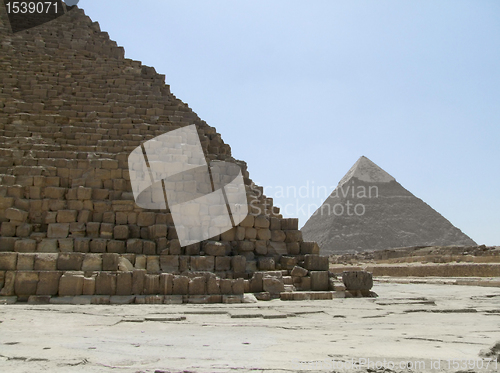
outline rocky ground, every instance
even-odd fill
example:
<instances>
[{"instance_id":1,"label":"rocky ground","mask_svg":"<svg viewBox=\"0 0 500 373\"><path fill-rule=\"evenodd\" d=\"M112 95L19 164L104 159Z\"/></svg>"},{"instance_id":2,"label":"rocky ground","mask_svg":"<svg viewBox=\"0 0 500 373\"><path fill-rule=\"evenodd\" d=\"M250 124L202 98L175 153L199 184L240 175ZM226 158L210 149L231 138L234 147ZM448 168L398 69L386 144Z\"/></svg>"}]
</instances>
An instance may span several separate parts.
<instances>
[{"instance_id":1,"label":"rocky ground","mask_svg":"<svg viewBox=\"0 0 500 373\"><path fill-rule=\"evenodd\" d=\"M355 298L324 301L275 301L229 305L133 305L119 306L91 305L78 306L64 305L46 305L40 306L21 304L0 306L0 372L157 372L345 372L350 371L375 372L497 372L500 364L493 361L499 355L500 327L500 288L452 285L433 283L392 283L386 280L375 282L374 289L379 298Z\"/></svg>"}]
</instances>

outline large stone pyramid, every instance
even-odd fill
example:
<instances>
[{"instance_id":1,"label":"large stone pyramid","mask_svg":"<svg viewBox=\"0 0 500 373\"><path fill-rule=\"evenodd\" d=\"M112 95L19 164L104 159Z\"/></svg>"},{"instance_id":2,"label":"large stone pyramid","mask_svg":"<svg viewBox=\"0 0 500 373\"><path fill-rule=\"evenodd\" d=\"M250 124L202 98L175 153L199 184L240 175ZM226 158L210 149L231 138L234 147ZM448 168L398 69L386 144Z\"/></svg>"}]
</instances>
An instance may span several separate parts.
<instances>
[{"instance_id":1,"label":"large stone pyramid","mask_svg":"<svg viewBox=\"0 0 500 373\"><path fill-rule=\"evenodd\" d=\"M100 27L76 7L53 21L24 31L12 33L2 0L0 4L0 253L0 295L36 302L58 302L56 296L71 303L71 297L85 297L75 302L194 302L222 302L241 301L243 292L263 293L262 298L279 294L285 290L329 290L328 259L319 256L319 247L314 242L304 242L296 219L284 219L275 206L249 178L245 162L236 160L231 155L231 150L218 133L171 93L163 75L137 61L124 58L124 49L116 45ZM249 215L235 227L203 241L181 247L170 210L166 209L150 210L141 208L135 203L128 167L129 154L143 143L167 132L194 124L207 162L216 160L230 162L240 167L245 186Z\"/></svg>"},{"instance_id":2,"label":"large stone pyramid","mask_svg":"<svg viewBox=\"0 0 500 373\"><path fill-rule=\"evenodd\" d=\"M390 175L363 155L340 181L337 187L318 210L314 213L302 228L304 239L315 240L320 246L322 254L332 254L353 253L368 250L379 250L398 247L434 245L476 245L476 243L423 201L416 197L402 186Z\"/></svg>"}]
</instances>

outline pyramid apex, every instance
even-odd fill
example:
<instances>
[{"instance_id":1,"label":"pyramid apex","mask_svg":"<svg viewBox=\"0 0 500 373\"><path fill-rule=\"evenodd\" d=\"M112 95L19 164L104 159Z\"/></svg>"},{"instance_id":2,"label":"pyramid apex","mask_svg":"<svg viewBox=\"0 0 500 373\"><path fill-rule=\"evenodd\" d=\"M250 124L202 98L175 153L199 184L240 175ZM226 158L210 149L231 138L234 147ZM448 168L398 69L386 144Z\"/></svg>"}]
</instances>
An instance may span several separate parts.
<instances>
[{"instance_id":1,"label":"pyramid apex","mask_svg":"<svg viewBox=\"0 0 500 373\"><path fill-rule=\"evenodd\" d=\"M367 182L386 183L391 181L395 181L395 178L393 177L373 162L370 159L363 155L356 162L341 180L338 185L341 185L349 181L354 177L362 181Z\"/></svg>"}]
</instances>

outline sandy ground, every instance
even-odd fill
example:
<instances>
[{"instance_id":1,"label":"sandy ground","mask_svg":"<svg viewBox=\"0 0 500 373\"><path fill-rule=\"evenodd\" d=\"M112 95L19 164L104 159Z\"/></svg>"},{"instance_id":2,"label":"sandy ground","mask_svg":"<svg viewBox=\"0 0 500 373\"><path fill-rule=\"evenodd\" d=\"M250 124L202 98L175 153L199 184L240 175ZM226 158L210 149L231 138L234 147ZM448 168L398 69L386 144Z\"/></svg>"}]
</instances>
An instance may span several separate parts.
<instances>
[{"instance_id":1,"label":"sandy ground","mask_svg":"<svg viewBox=\"0 0 500 373\"><path fill-rule=\"evenodd\" d=\"M21 304L0 306L0 372L229 372L310 372L314 371L429 372L451 371L488 372L500 371L500 363L490 362L479 356L480 350L491 348L500 338L500 288L451 285L376 283L374 289L380 298L335 299L328 301L275 301L233 305L83 305L31 305Z\"/></svg>"}]
</instances>

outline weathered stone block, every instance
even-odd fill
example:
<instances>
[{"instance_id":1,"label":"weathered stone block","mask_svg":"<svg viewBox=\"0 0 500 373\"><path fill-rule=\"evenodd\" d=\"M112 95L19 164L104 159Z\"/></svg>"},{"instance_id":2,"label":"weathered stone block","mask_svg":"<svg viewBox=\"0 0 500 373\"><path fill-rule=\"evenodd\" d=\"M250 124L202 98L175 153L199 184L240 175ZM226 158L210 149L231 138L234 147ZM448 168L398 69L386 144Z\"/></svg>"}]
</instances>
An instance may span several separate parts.
<instances>
[{"instance_id":1,"label":"weathered stone block","mask_svg":"<svg viewBox=\"0 0 500 373\"><path fill-rule=\"evenodd\" d=\"M70 272L66 272L60 277L58 295L61 296L76 296L82 294L83 285L83 281L84 277L83 272Z\"/></svg>"},{"instance_id":2,"label":"weathered stone block","mask_svg":"<svg viewBox=\"0 0 500 373\"><path fill-rule=\"evenodd\" d=\"M60 279L63 272L57 271L49 271L45 272L41 271L43 272L39 272L39 280L37 285L36 294L39 295L50 295L50 296L58 294Z\"/></svg>"},{"instance_id":3,"label":"weathered stone block","mask_svg":"<svg viewBox=\"0 0 500 373\"><path fill-rule=\"evenodd\" d=\"M304 255L309 254L318 254L320 253L320 249L316 242L301 242L300 245L300 254Z\"/></svg>"},{"instance_id":4,"label":"weathered stone block","mask_svg":"<svg viewBox=\"0 0 500 373\"><path fill-rule=\"evenodd\" d=\"M0 232L2 237L14 237L16 234L16 225L12 223L8 222L2 222Z\"/></svg>"},{"instance_id":5,"label":"weathered stone block","mask_svg":"<svg viewBox=\"0 0 500 373\"><path fill-rule=\"evenodd\" d=\"M108 272L101 272L96 276L95 286L96 284L95 293L97 295L116 295L116 274Z\"/></svg>"},{"instance_id":6,"label":"weathered stone block","mask_svg":"<svg viewBox=\"0 0 500 373\"><path fill-rule=\"evenodd\" d=\"M34 266L34 270L39 271L53 271L57 270L57 262L58 254L56 253L37 253L35 256Z\"/></svg>"},{"instance_id":7,"label":"weathered stone block","mask_svg":"<svg viewBox=\"0 0 500 373\"><path fill-rule=\"evenodd\" d=\"M133 271L132 280L132 294L139 295L143 294L144 288L144 279L146 274L146 270L144 269L136 269Z\"/></svg>"},{"instance_id":8,"label":"weathered stone block","mask_svg":"<svg viewBox=\"0 0 500 373\"><path fill-rule=\"evenodd\" d=\"M229 243L226 242L208 241L204 243L203 249L206 255L215 256L223 256L227 255L230 251L230 248Z\"/></svg>"},{"instance_id":9,"label":"weathered stone block","mask_svg":"<svg viewBox=\"0 0 500 373\"><path fill-rule=\"evenodd\" d=\"M69 224L67 223L53 223L48 225L47 236L47 238L65 238L68 236L69 232Z\"/></svg>"},{"instance_id":10,"label":"weathered stone block","mask_svg":"<svg viewBox=\"0 0 500 373\"><path fill-rule=\"evenodd\" d=\"M156 274L146 274L144 278L144 290L143 294L148 295L159 294L160 288L160 276Z\"/></svg>"},{"instance_id":11,"label":"weathered stone block","mask_svg":"<svg viewBox=\"0 0 500 373\"><path fill-rule=\"evenodd\" d=\"M88 253L90 250L90 239L88 238L75 238L74 243L74 251L77 252Z\"/></svg>"},{"instance_id":12,"label":"weathered stone block","mask_svg":"<svg viewBox=\"0 0 500 373\"><path fill-rule=\"evenodd\" d=\"M253 251L255 246L254 247L254 242L250 241L238 241L238 245L237 247L239 251L243 251L244 252L249 251Z\"/></svg>"},{"instance_id":13,"label":"weathered stone block","mask_svg":"<svg viewBox=\"0 0 500 373\"><path fill-rule=\"evenodd\" d=\"M5 271L4 279L2 288L0 288L0 296L12 296L16 293L14 291L15 283L16 271Z\"/></svg>"},{"instance_id":14,"label":"weathered stone block","mask_svg":"<svg viewBox=\"0 0 500 373\"><path fill-rule=\"evenodd\" d=\"M294 277L302 277L307 276L308 272L308 270L302 267L298 266L294 266L290 274Z\"/></svg>"},{"instance_id":15,"label":"weathered stone block","mask_svg":"<svg viewBox=\"0 0 500 373\"><path fill-rule=\"evenodd\" d=\"M186 276L182 276L178 275L179 276L174 276L173 281L173 287L172 294L175 295L184 295L188 294L189 280L190 279Z\"/></svg>"},{"instance_id":16,"label":"weathered stone block","mask_svg":"<svg viewBox=\"0 0 500 373\"><path fill-rule=\"evenodd\" d=\"M59 210L57 213L57 220L56 218L57 223L69 223L76 222L77 216L77 211L75 210Z\"/></svg>"},{"instance_id":17,"label":"weathered stone block","mask_svg":"<svg viewBox=\"0 0 500 373\"><path fill-rule=\"evenodd\" d=\"M102 238L109 239L113 238L113 236L114 224L108 223L101 223L100 228L100 237Z\"/></svg>"},{"instance_id":18,"label":"weathered stone block","mask_svg":"<svg viewBox=\"0 0 500 373\"><path fill-rule=\"evenodd\" d=\"M215 258L215 270L218 271L227 271L231 269L231 261L232 257L226 256L218 256L216 257Z\"/></svg>"},{"instance_id":19,"label":"weathered stone block","mask_svg":"<svg viewBox=\"0 0 500 373\"><path fill-rule=\"evenodd\" d=\"M228 295L232 294L232 280L230 279L220 279L219 281L220 293L223 294Z\"/></svg>"},{"instance_id":20,"label":"weathered stone block","mask_svg":"<svg viewBox=\"0 0 500 373\"><path fill-rule=\"evenodd\" d=\"M221 293L220 289L219 280L218 280L214 277L208 277L207 280L207 294L219 294Z\"/></svg>"},{"instance_id":21,"label":"weathered stone block","mask_svg":"<svg viewBox=\"0 0 500 373\"><path fill-rule=\"evenodd\" d=\"M277 242L284 242L286 238L286 233L281 230L271 230L271 240Z\"/></svg>"},{"instance_id":22,"label":"weathered stone block","mask_svg":"<svg viewBox=\"0 0 500 373\"><path fill-rule=\"evenodd\" d=\"M243 294L245 290L244 278L239 278L237 279L232 280L232 294L238 295L239 294Z\"/></svg>"},{"instance_id":23,"label":"weathered stone block","mask_svg":"<svg viewBox=\"0 0 500 373\"><path fill-rule=\"evenodd\" d=\"M270 221L268 216L264 215L258 215L260 216L256 216L254 220L254 227L257 228L269 228L270 226Z\"/></svg>"},{"instance_id":24,"label":"weathered stone block","mask_svg":"<svg viewBox=\"0 0 500 373\"><path fill-rule=\"evenodd\" d=\"M193 256L190 260L191 271L214 271L215 261L215 257L213 256Z\"/></svg>"},{"instance_id":25,"label":"weathered stone block","mask_svg":"<svg viewBox=\"0 0 500 373\"><path fill-rule=\"evenodd\" d=\"M239 226L244 227L253 227L254 225L254 216L252 215L247 215L243 221L241 222L240 222Z\"/></svg>"},{"instance_id":26,"label":"weathered stone block","mask_svg":"<svg viewBox=\"0 0 500 373\"><path fill-rule=\"evenodd\" d=\"M205 277L196 277L189 280L188 291L190 295L202 295L206 293L206 281Z\"/></svg>"},{"instance_id":27,"label":"weathered stone block","mask_svg":"<svg viewBox=\"0 0 500 373\"><path fill-rule=\"evenodd\" d=\"M107 240L102 238L95 238L91 240L90 245L90 252L95 253L105 253L106 251L107 244Z\"/></svg>"},{"instance_id":28,"label":"weathered stone block","mask_svg":"<svg viewBox=\"0 0 500 373\"><path fill-rule=\"evenodd\" d=\"M16 270L18 254L13 252L0 252L0 270L5 271L12 271Z\"/></svg>"},{"instance_id":29,"label":"weathered stone block","mask_svg":"<svg viewBox=\"0 0 500 373\"><path fill-rule=\"evenodd\" d=\"M129 237L129 229L128 225L117 225L114 227L113 234L114 238L117 239L128 239Z\"/></svg>"},{"instance_id":30,"label":"weathered stone block","mask_svg":"<svg viewBox=\"0 0 500 373\"><path fill-rule=\"evenodd\" d=\"M58 243L56 239L43 239L38 243L37 248L38 253L39 252L52 253L58 252Z\"/></svg>"},{"instance_id":31,"label":"weathered stone block","mask_svg":"<svg viewBox=\"0 0 500 373\"><path fill-rule=\"evenodd\" d=\"M302 232L299 230L286 230L285 233L286 235L285 242L289 243L290 242L298 242L302 241Z\"/></svg>"},{"instance_id":32,"label":"weathered stone block","mask_svg":"<svg viewBox=\"0 0 500 373\"><path fill-rule=\"evenodd\" d=\"M64 239L58 239L58 247L60 252L73 252L74 250L74 239L72 238L68 238Z\"/></svg>"},{"instance_id":33,"label":"weathered stone block","mask_svg":"<svg viewBox=\"0 0 500 373\"><path fill-rule=\"evenodd\" d=\"M25 297L36 294L37 284L39 280L39 276L38 272L27 271L27 272L20 271L16 273L15 280L15 285L14 287L15 295Z\"/></svg>"},{"instance_id":34,"label":"weathered stone block","mask_svg":"<svg viewBox=\"0 0 500 373\"><path fill-rule=\"evenodd\" d=\"M132 293L132 277L133 273L132 271L128 271L126 272L119 272L115 275L117 275L117 279L116 294L119 295L124 296L133 294Z\"/></svg>"},{"instance_id":35,"label":"weathered stone block","mask_svg":"<svg viewBox=\"0 0 500 373\"><path fill-rule=\"evenodd\" d=\"M140 226L145 226L145 227L154 225L155 223L155 213L151 212L140 212L138 215L137 221L137 225Z\"/></svg>"},{"instance_id":36,"label":"weathered stone block","mask_svg":"<svg viewBox=\"0 0 500 373\"><path fill-rule=\"evenodd\" d=\"M133 238L127 240L127 244L126 251L127 253L142 254L143 244L141 239Z\"/></svg>"},{"instance_id":37,"label":"weathered stone block","mask_svg":"<svg viewBox=\"0 0 500 373\"><path fill-rule=\"evenodd\" d=\"M246 229L245 227L245 239L250 240L256 239L257 235L257 231L255 228L251 227L247 227Z\"/></svg>"},{"instance_id":38,"label":"weathered stone block","mask_svg":"<svg viewBox=\"0 0 500 373\"><path fill-rule=\"evenodd\" d=\"M134 269L134 267L130 261L130 260L123 256L121 256L119 257L118 266L118 270L121 271L133 271Z\"/></svg>"},{"instance_id":39,"label":"weathered stone block","mask_svg":"<svg viewBox=\"0 0 500 373\"><path fill-rule=\"evenodd\" d=\"M109 253L115 253L122 254L126 252L126 247L125 249L126 244L125 241L113 240L109 240L106 247L107 247L106 251Z\"/></svg>"},{"instance_id":40,"label":"weathered stone block","mask_svg":"<svg viewBox=\"0 0 500 373\"><path fill-rule=\"evenodd\" d=\"M160 262L161 270L164 272L170 273L174 273L179 272L179 256L177 255L160 255Z\"/></svg>"},{"instance_id":41,"label":"weathered stone block","mask_svg":"<svg viewBox=\"0 0 500 373\"><path fill-rule=\"evenodd\" d=\"M4 215L6 218L12 221L20 222L24 222L28 219L29 213L25 211L15 208L11 207L6 209Z\"/></svg>"},{"instance_id":42,"label":"weathered stone block","mask_svg":"<svg viewBox=\"0 0 500 373\"><path fill-rule=\"evenodd\" d=\"M257 239L262 240L270 240L271 238L271 232L269 229L265 228L259 228L261 229L257 229Z\"/></svg>"},{"instance_id":43,"label":"weathered stone block","mask_svg":"<svg viewBox=\"0 0 500 373\"><path fill-rule=\"evenodd\" d=\"M158 256L149 255L151 256L147 256L147 261L146 268L148 273L157 273L161 271L160 264L160 257Z\"/></svg>"},{"instance_id":44,"label":"weathered stone block","mask_svg":"<svg viewBox=\"0 0 500 373\"><path fill-rule=\"evenodd\" d=\"M119 255L115 253L105 253L103 254L102 255L102 270L105 271L118 271Z\"/></svg>"},{"instance_id":45,"label":"weathered stone block","mask_svg":"<svg viewBox=\"0 0 500 373\"><path fill-rule=\"evenodd\" d=\"M169 273L161 273L159 276L160 281L159 288L159 293L165 295L171 295L173 290L173 281L174 275L173 275Z\"/></svg>"},{"instance_id":46,"label":"weathered stone block","mask_svg":"<svg viewBox=\"0 0 500 373\"><path fill-rule=\"evenodd\" d=\"M284 284L282 280L275 277L264 277L262 280L263 291L268 292L272 295L278 295L279 293L284 291Z\"/></svg>"},{"instance_id":47,"label":"weathered stone block","mask_svg":"<svg viewBox=\"0 0 500 373\"><path fill-rule=\"evenodd\" d=\"M271 271L275 270L275 261L273 257L261 257L259 258L258 259L258 266L259 270L264 271Z\"/></svg>"},{"instance_id":48,"label":"weathered stone block","mask_svg":"<svg viewBox=\"0 0 500 373\"><path fill-rule=\"evenodd\" d=\"M327 291L329 288L329 280L328 271L310 271L311 285L311 290L316 291Z\"/></svg>"},{"instance_id":49,"label":"weathered stone block","mask_svg":"<svg viewBox=\"0 0 500 373\"><path fill-rule=\"evenodd\" d=\"M102 271L102 256L99 254L88 253L90 254L85 254L82 264L82 266L81 270L84 271Z\"/></svg>"},{"instance_id":50,"label":"weathered stone block","mask_svg":"<svg viewBox=\"0 0 500 373\"><path fill-rule=\"evenodd\" d=\"M296 266L297 262L297 258L293 257L286 256L282 256L280 259L281 269L284 270L291 270Z\"/></svg>"},{"instance_id":51,"label":"weathered stone block","mask_svg":"<svg viewBox=\"0 0 500 373\"><path fill-rule=\"evenodd\" d=\"M32 224L29 224L23 223L16 228L16 236L19 237L29 237L33 230L33 228Z\"/></svg>"},{"instance_id":52,"label":"weathered stone block","mask_svg":"<svg viewBox=\"0 0 500 373\"><path fill-rule=\"evenodd\" d=\"M96 281L97 273L95 273L90 276L85 276L83 280L82 295L91 296L95 295Z\"/></svg>"},{"instance_id":53,"label":"weathered stone block","mask_svg":"<svg viewBox=\"0 0 500 373\"><path fill-rule=\"evenodd\" d=\"M327 256L322 256L315 254L306 254L304 260L304 267L309 270L314 271L328 271L329 267L329 263L328 258Z\"/></svg>"},{"instance_id":54,"label":"weathered stone block","mask_svg":"<svg viewBox=\"0 0 500 373\"><path fill-rule=\"evenodd\" d=\"M227 242L234 241L236 236L236 228L233 227L233 228L225 232L221 233L221 240Z\"/></svg>"},{"instance_id":55,"label":"weathered stone block","mask_svg":"<svg viewBox=\"0 0 500 373\"><path fill-rule=\"evenodd\" d=\"M18 271L23 270L25 271L34 269L34 262L35 254L33 253L19 253L17 257L17 269Z\"/></svg>"},{"instance_id":56,"label":"weathered stone block","mask_svg":"<svg viewBox=\"0 0 500 373\"><path fill-rule=\"evenodd\" d=\"M0 237L0 252L10 252L14 251L15 247L15 243L20 239L16 237Z\"/></svg>"},{"instance_id":57,"label":"weathered stone block","mask_svg":"<svg viewBox=\"0 0 500 373\"><path fill-rule=\"evenodd\" d=\"M57 269L59 270L82 271L82 265L84 257L84 253L59 253L57 260Z\"/></svg>"},{"instance_id":58,"label":"weathered stone block","mask_svg":"<svg viewBox=\"0 0 500 373\"><path fill-rule=\"evenodd\" d=\"M346 290L350 290L353 291L358 290L362 291L366 290L366 291L370 290L373 286L373 281L372 274L368 272L364 271L346 271L342 273L342 280L345 286Z\"/></svg>"}]
</instances>

